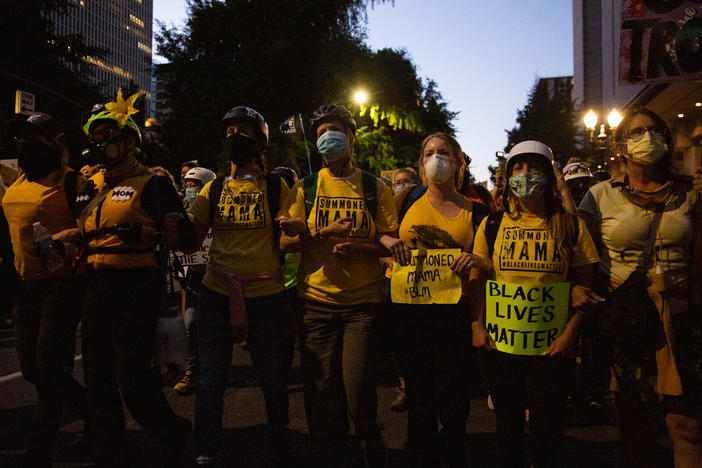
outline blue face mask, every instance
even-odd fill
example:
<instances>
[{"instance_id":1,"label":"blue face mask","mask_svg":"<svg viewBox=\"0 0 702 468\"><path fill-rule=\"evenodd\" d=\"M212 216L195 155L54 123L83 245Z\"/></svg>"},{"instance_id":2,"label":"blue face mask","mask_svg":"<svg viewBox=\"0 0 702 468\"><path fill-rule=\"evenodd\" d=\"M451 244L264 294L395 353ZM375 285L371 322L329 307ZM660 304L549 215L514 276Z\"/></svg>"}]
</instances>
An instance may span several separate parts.
<instances>
[{"instance_id":1,"label":"blue face mask","mask_svg":"<svg viewBox=\"0 0 702 468\"><path fill-rule=\"evenodd\" d=\"M193 201L197 196L199 192L197 189L191 188L187 188L185 191L185 199L189 201Z\"/></svg>"},{"instance_id":2,"label":"blue face mask","mask_svg":"<svg viewBox=\"0 0 702 468\"><path fill-rule=\"evenodd\" d=\"M326 131L317 141L317 149L327 162L333 162L341 160L346 156L347 150L347 139L345 133L336 131Z\"/></svg>"}]
</instances>

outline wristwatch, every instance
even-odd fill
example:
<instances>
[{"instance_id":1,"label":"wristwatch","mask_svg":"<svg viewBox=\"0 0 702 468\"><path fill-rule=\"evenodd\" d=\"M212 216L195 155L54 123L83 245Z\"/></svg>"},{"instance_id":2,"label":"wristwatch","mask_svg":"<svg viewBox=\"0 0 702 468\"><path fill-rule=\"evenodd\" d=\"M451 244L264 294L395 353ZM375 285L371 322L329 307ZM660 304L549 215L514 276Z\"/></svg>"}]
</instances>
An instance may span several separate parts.
<instances>
[{"instance_id":1,"label":"wristwatch","mask_svg":"<svg viewBox=\"0 0 702 468\"><path fill-rule=\"evenodd\" d=\"M319 241L324 239L324 235L321 232L321 230L317 230L312 234L312 238L316 241Z\"/></svg>"}]
</instances>

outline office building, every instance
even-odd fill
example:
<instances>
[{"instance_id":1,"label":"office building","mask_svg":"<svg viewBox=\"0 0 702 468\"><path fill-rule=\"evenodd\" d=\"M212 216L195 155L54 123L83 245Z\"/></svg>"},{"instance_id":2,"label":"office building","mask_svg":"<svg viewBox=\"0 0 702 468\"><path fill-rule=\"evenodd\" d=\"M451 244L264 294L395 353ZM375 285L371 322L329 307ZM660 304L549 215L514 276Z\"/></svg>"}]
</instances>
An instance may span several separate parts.
<instances>
[{"instance_id":1,"label":"office building","mask_svg":"<svg viewBox=\"0 0 702 468\"><path fill-rule=\"evenodd\" d=\"M53 13L50 17L56 28L57 35L82 34L89 46L97 47L107 51L103 58L87 56L85 60L94 65L94 81L102 85L104 93L109 96L114 96L118 87L126 88L132 80L144 94L145 108L149 113L151 96L152 40L153 0L73 0L75 7L69 9L66 14Z\"/></svg>"}]
</instances>

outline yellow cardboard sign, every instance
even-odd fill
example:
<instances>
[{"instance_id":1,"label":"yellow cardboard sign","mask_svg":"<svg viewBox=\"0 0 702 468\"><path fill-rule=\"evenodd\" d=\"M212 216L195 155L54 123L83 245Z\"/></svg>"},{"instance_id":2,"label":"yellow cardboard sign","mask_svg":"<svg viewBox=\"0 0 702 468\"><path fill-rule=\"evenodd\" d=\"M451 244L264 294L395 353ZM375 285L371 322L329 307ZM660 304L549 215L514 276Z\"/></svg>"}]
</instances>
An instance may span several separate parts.
<instances>
[{"instance_id":1,"label":"yellow cardboard sign","mask_svg":"<svg viewBox=\"0 0 702 468\"><path fill-rule=\"evenodd\" d=\"M486 287L486 329L500 351L512 354L529 355L543 355L551 344L563 333L568 317L570 286L568 282L543 285L514 284L488 280Z\"/></svg>"},{"instance_id":2,"label":"yellow cardboard sign","mask_svg":"<svg viewBox=\"0 0 702 468\"><path fill-rule=\"evenodd\" d=\"M393 302L405 304L455 304L460 300L462 289L460 277L450 270L450 266L461 253L461 249L413 249L411 253L411 259L408 265L404 267L394 262L391 284L391 296Z\"/></svg>"}]
</instances>

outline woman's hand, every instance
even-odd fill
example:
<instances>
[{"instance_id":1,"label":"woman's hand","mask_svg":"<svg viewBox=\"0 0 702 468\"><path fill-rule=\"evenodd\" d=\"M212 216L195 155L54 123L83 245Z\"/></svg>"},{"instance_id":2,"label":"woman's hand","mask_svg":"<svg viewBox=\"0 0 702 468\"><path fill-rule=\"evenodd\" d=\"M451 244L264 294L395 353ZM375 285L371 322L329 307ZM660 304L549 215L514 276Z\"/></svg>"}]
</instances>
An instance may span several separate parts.
<instances>
[{"instance_id":1,"label":"woman's hand","mask_svg":"<svg viewBox=\"0 0 702 468\"><path fill-rule=\"evenodd\" d=\"M473 347L480 348L487 350L495 350L496 346L493 340L487 332L484 326L479 321L475 321L471 323L472 331L472 343Z\"/></svg>"},{"instance_id":2,"label":"woman's hand","mask_svg":"<svg viewBox=\"0 0 702 468\"><path fill-rule=\"evenodd\" d=\"M307 231L307 226L303 221L295 219L283 218L276 218L275 220L284 234L290 237L294 237L302 234Z\"/></svg>"},{"instance_id":3,"label":"woman's hand","mask_svg":"<svg viewBox=\"0 0 702 468\"><path fill-rule=\"evenodd\" d=\"M552 358L558 358L569 359L575 357L576 352L577 334L573 334L567 327L563 334L552 343L545 354Z\"/></svg>"},{"instance_id":4,"label":"woman's hand","mask_svg":"<svg viewBox=\"0 0 702 468\"><path fill-rule=\"evenodd\" d=\"M407 245L400 239L389 236L383 236L380 240L381 244L391 253L393 260L403 266L407 265L411 258L411 251Z\"/></svg>"},{"instance_id":5,"label":"woman's hand","mask_svg":"<svg viewBox=\"0 0 702 468\"><path fill-rule=\"evenodd\" d=\"M353 227L353 218L349 217L345 217L338 219L331 224L319 230L322 235L326 237L348 237Z\"/></svg>"},{"instance_id":6,"label":"woman's hand","mask_svg":"<svg viewBox=\"0 0 702 468\"><path fill-rule=\"evenodd\" d=\"M464 251L457 257L456 257L450 266L450 269L455 273L463 278L467 279L470 271L475 265L476 258L480 258Z\"/></svg>"},{"instance_id":7,"label":"woman's hand","mask_svg":"<svg viewBox=\"0 0 702 468\"><path fill-rule=\"evenodd\" d=\"M572 304L573 308L577 309L591 305L599 304L605 301L605 299L597 294L588 287L583 286L579 285L572 286L571 292Z\"/></svg>"},{"instance_id":8,"label":"woman's hand","mask_svg":"<svg viewBox=\"0 0 702 468\"><path fill-rule=\"evenodd\" d=\"M471 269L474 268L478 269L487 274L489 274L492 270L492 262L485 258L465 252L461 252L459 256L455 258L450 267L456 274L467 279Z\"/></svg>"},{"instance_id":9,"label":"woman's hand","mask_svg":"<svg viewBox=\"0 0 702 468\"><path fill-rule=\"evenodd\" d=\"M82 245L82 231L78 228L70 228L52 235L53 240L60 241L66 249L66 258L71 259L77 257L80 253ZM2 259L0 257L0 264L2 263Z\"/></svg>"},{"instance_id":10,"label":"woman's hand","mask_svg":"<svg viewBox=\"0 0 702 468\"><path fill-rule=\"evenodd\" d=\"M352 252L354 248L354 244L351 242L342 242L334 245L332 250L332 254L333 254L340 258L345 258Z\"/></svg>"},{"instance_id":11,"label":"woman's hand","mask_svg":"<svg viewBox=\"0 0 702 468\"><path fill-rule=\"evenodd\" d=\"M65 244L72 244L80 246L82 243L82 234L80 228L70 228L52 235L52 239L63 242Z\"/></svg>"}]
</instances>

